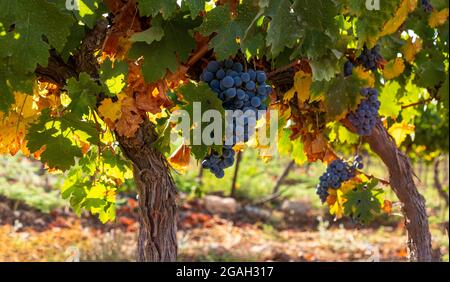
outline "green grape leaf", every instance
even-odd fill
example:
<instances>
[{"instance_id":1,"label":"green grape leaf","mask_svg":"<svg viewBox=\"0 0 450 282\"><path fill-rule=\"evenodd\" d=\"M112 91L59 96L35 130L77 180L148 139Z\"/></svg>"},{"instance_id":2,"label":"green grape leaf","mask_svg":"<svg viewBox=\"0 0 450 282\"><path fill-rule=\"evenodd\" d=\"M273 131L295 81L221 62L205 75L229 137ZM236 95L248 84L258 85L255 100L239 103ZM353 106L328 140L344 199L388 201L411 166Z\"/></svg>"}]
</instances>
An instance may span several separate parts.
<instances>
[{"instance_id":1,"label":"green grape leaf","mask_svg":"<svg viewBox=\"0 0 450 282\"><path fill-rule=\"evenodd\" d=\"M218 6L207 13L206 17L201 25L196 30L202 34L208 36L213 33L217 33L209 43L211 48L214 48L215 53L218 60L222 60L236 54L236 51L240 48L237 39L244 38L245 32L249 25L254 19L256 15L255 7L253 1L245 0L237 7L237 17L233 18L228 6Z\"/></svg>"},{"instance_id":2,"label":"green grape leaf","mask_svg":"<svg viewBox=\"0 0 450 282\"><path fill-rule=\"evenodd\" d=\"M0 112L4 112L6 113L11 105L15 101L13 93L9 85L8 86L6 70L1 64L0 66Z\"/></svg>"},{"instance_id":3,"label":"green grape leaf","mask_svg":"<svg viewBox=\"0 0 450 282\"><path fill-rule=\"evenodd\" d=\"M278 151L281 155L285 156L289 156L291 153L293 148L292 142L289 136L293 133L290 129L284 128L278 131L278 141L277 145Z\"/></svg>"},{"instance_id":4,"label":"green grape leaf","mask_svg":"<svg viewBox=\"0 0 450 282\"><path fill-rule=\"evenodd\" d=\"M103 84L105 93L110 96L118 95L126 85L125 79L128 72L128 66L126 62L120 61L115 61L114 64L108 59L103 62L100 68L100 78Z\"/></svg>"},{"instance_id":5,"label":"green grape leaf","mask_svg":"<svg viewBox=\"0 0 450 282\"><path fill-rule=\"evenodd\" d=\"M320 82L316 81L312 83L311 89L312 97L316 97L320 96L324 97L324 101L328 120L338 120L345 117L348 112L354 110L357 106L362 98L360 94L360 90L363 86L363 82L358 80L352 76L344 78L342 74L327 82Z\"/></svg>"},{"instance_id":6,"label":"green grape leaf","mask_svg":"<svg viewBox=\"0 0 450 282\"><path fill-rule=\"evenodd\" d=\"M157 119L157 123L155 127L155 130L158 136L158 139L154 142L154 147L163 154L169 154L170 152L171 130L172 130L171 126L171 122L169 117L165 118Z\"/></svg>"},{"instance_id":7,"label":"green grape leaf","mask_svg":"<svg viewBox=\"0 0 450 282\"><path fill-rule=\"evenodd\" d=\"M337 73L341 72L341 64L339 60L343 57L343 53L332 48L345 49L345 45L337 40L339 34L338 21L334 19L338 13L336 4L332 1L295 0L293 7L298 21L301 25L304 32L300 45L295 49L291 56L291 60L302 56L308 58L313 72L313 81L330 80Z\"/></svg>"},{"instance_id":8,"label":"green grape leaf","mask_svg":"<svg viewBox=\"0 0 450 282\"><path fill-rule=\"evenodd\" d=\"M78 214L83 209L89 210L93 214L97 214L100 220L104 223L115 218L116 193L119 189L124 180L132 178L132 173L128 163L121 158L119 154L113 152L109 149L104 150L100 153L95 149L90 151L79 160L77 165L73 166L69 172L62 186L62 197L70 200L71 205Z\"/></svg>"},{"instance_id":9,"label":"green grape leaf","mask_svg":"<svg viewBox=\"0 0 450 282\"><path fill-rule=\"evenodd\" d=\"M142 68L144 77L147 82L153 82L164 77L167 70L174 72L176 71L180 63L188 59L190 53L195 47L195 41L189 32L189 29L193 28L193 22L188 19L172 19L171 21L162 23L161 25L164 31L164 35L160 41L155 41L150 44L139 42L134 43L130 51L130 57L137 59L142 56L144 57L144 62Z\"/></svg>"},{"instance_id":10,"label":"green grape leaf","mask_svg":"<svg viewBox=\"0 0 450 282\"><path fill-rule=\"evenodd\" d=\"M67 88L69 96L72 100L68 106L68 109L77 116L81 117L85 114L89 114L89 109L95 107L96 101L96 94L101 92L101 87L93 81L89 75L85 73L81 73L78 81L74 78L69 79L67 84Z\"/></svg>"},{"instance_id":11,"label":"green grape leaf","mask_svg":"<svg viewBox=\"0 0 450 282\"><path fill-rule=\"evenodd\" d=\"M102 1L96 0L77 0L77 6L72 10L76 18L87 26L92 29L95 25L97 21L102 15L102 14L108 12L103 5Z\"/></svg>"},{"instance_id":12,"label":"green grape leaf","mask_svg":"<svg viewBox=\"0 0 450 282\"><path fill-rule=\"evenodd\" d=\"M380 9L368 9L366 5L367 1L355 0L349 0L348 3L349 14L357 17L356 24L356 33L358 37L360 46L361 48L365 43L370 49L375 44L381 31L385 23L394 16L397 9L400 5L401 0L380 1Z\"/></svg>"},{"instance_id":13,"label":"green grape leaf","mask_svg":"<svg viewBox=\"0 0 450 282\"><path fill-rule=\"evenodd\" d=\"M61 117L51 117L48 110L44 110L38 121L29 127L26 137L28 141L27 146L30 152L36 152L45 146L45 150L41 156L41 160L49 165L49 167L55 168L65 171L75 164L75 158L82 157L82 152L77 143L76 139L86 142L99 144L99 134L95 126L92 122L81 121L75 114L69 113Z\"/></svg>"},{"instance_id":14,"label":"green grape leaf","mask_svg":"<svg viewBox=\"0 0 450 282\"><path fill-rule=\"evenodd\" d=\"M0 59L0 112L8 112L11 105L15 102L14 91L18 91L24 93L29 94L33 93L33 86L35 79L34 75L30 73L28 74L17 73L12 71L6 63L2 65Z\"/></svg>"},{"instance_id":15,"label":"green grape leaf","mask_svg":"<svg viewBox=\"0 0 450 282\"><path fill-rule=\"evenodd\" d=\"M86 35L86 30L84 26L77 24L79 23L74 23L71 28L69 36L67 37L67 41L64 47L60 53L62 58L67 61L69 57L74 54L79 47Z\"/></svg>"},{"instance_id":16,"label":"green grape leaf","mask_svg":"<svg viewBox=\"0 0 450 282\"><path fill-rule=\"evenodd\" d=\"M73 145L70 139L60 134L55 136L53 136L59 132L56 128L52 128L40 131L35 130L32 125L28 139L27 147L33 152L40 150L43 146L47 147L41 155L42 162L46 163L51 167L65 171L75 164L75 157L82 157L81 149Z\"/></svg>"},{"instance_id":17,"label":"green grape leaf","mask_svg":"<svg viewBox=\"0 0 450 282\"><path fill-rule=\"evenodd\" d=\"M364 187L367 183L359 184L352 190L343 195L348 200L343 203L344 211L346 215L351 217L360 222L366 224L372 220L376 214L380 213L383 201L384 195L384 191L381 189L372 189L377 185L377 181L369 183L368 187Z\"/></svg>"},{"instance_id":18,"label":"green grape leaf","mask_svg":"<svg viewBox=\"0 0 450 282\"><path fill-rule=\"evenodd\" d=\"M191 14L191 18L194 19L199 15L199 13L205 9L205 1L203 0L184 0L183 2L189 9Z\"/></svg>"},{"instance_id":19,"label":"green grape leaf","mask_svg":"<svg viewBox=\"0 0 450 282\"><path fill-rule=\"evenodd\" d=\"M379 114L383 116L388 117L396 118L399 114L401 110L401 105L398 103L397 94L400 89L400 85L395 81L390 81L383 87L381 92L379 96L380 105Z\"/></svg>"},{"instance_id":20,"label":"green grape leaf","mask_svg":"<svg viewBox=\"0 0 450 282\"><path fill-rule=\"evenodd\" d=\"M62 50L70 33L70 29L73 23L73 18L62 12L53 4L45 0L18 0L14 1L6 0L0 0L0 28L2 25L6 32L0 33L0 58L9 57L10 63L17 72L25 73L34 71L37 65L47 66L49 54L49 49L53 46L58 52ZM43 40L44 36L48 43Z\"/></svg>"},{"instance_id":21,"label":"green grape leaf","mask_svg":"<svg viewBox=\"0 0 450 282\"><path fill-rule=\"evenodd\" d=\"M330 29L336 29L337 27L334 17L338 14L336 3L334 1L324 0L295 0L293 7L294 11L300 23L306 27L313 28L324 31Z\"/></svg>"},{"instance_id":22,"label":"green grape leaf","mask_svg":"<svg viewBox=\"0 0 450 282\"><path fill-rule=\"evenodd\" d=\"M148 29L144 31L133 34L131 38L130 37L130 41L135 42L144 42L148 44L151 44L155 41L159 41L163 38L164 34L164 30L163 29L160 25L160 23L154 19L152 21L152 26Z\"/></svg>"},{"instance_id":23,"label":"green grape leaf","mask_svg":"<svg viewBox=\"0 0 450 282\"><path fill-rule=\"evenodd\" d=\"M201 107L200 119L207 110L218 110L223 118L225 113L222 102L210 88L207 84L203 83L195 84L191 82L179 88L179 92L182 96L186 104L181 106L180 108L189 114L192 129L190 133L191 145L191 151L197 160L203 160L211 147L216 150L221 150L221 146L215 144L211 146L203 144L200 139L201 144L194 144L194 127L199 126L194 124L194 102ZM201 121L202 130L208 123Z\"/></svg>"},{"instance_id":24,"label":"green grape leaf","mask_svg":"<svg viewBox=\"0 0 450 282\"><path fill-rule=\"evenodd\" d=\"M444 106L448 113L449 105L449 79L448 75L444 83L440 88L438 92L438 96L442 102Z\"/></svg>"},{"instance_id":25,"label":"green grape leaf","mask_svg":"<svg viewBox=\"0 0 450 282\"><path fill-rule=\"evenodd\" d=\"M444 82L447 76L445 69L445 57L439 50L428 52L421 52L417 55L415 60L417 67L415 76L413 82L417 85L424 88L431 88L436 86Z\"/></svg>"},{"instance_id":26,"label":"green grape leaf","mask_svg":"<svg viewBox=\"0 0 450 282\"><path fill-rule=\"evenodd\" d=\"M358 144L360 139L358 135L354 133L353 133L343 126L342 125L338 125L337 136L340 143L345 144Z\"/></svg>"},{"instance_id":27,"label":"green grape leaf","mask_svg":"<svg viewBox=\"0 0 450 282\"><path fill-rule=\"evenodd\" d=\"M81 120L76 114L68 113L56 119L53 120L60 123L60 127L63 132L70 132L69 137L72 134L76 134L78 138L82 141L87 142L91 144L100 144L100 139L98 130L95 123L89 121Z\"/></svg>"},{"instance_id":28,"label":"green grape leaf","mask_svg":"<svg viewBox=\"0 0 450 282\"><path fill-rule=\"evenodd\" d=\"M175 0L138 0L138 5L141 17L142 16L157 16L158 14L162 14L163 18L166 19L170 18L176 10L177 6L177 1Z\"/></svg>"},{"instance_id":29,"label":"green grape leaf","mask_svg":"<svg viewBox=\"0 0 450 282\"><path fill-rule=\"evenodd\" d=\"M303 165L308 159L304 151L303 141L302 143L301 140L296 140L292 142L292 158L298 166L299 165Z\"/></svg>"},{"instance_id":30,"label":"green grape leaf","mask_svg":"<svg viewBox=\"0 0 450 282\"><path fill-rule=\"evenodd\" d=\"M264 16L271 18L270 27L267 32L266 43L270 48L273 58L279 55L286 47L291 48L295 45L297 41L301 36L301 30L302 30L296 17L291 11L292 6L290 0L270 0L267 7L264 10Z\"/></svg>"}]
</instances>

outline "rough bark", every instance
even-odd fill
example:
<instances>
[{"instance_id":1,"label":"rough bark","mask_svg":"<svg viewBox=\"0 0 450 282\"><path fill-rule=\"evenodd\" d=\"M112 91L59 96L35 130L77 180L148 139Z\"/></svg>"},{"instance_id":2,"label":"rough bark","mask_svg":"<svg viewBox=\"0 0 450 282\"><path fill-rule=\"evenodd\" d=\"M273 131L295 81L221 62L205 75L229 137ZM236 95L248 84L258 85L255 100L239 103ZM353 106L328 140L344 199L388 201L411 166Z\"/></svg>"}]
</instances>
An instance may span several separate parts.
<instances>
[{"instance_id":1,"label":"rough bark","mask_svg":"<svg viewBox=\"0 0 450 282\"><path fill-rule=\"evenodd\" d=\"M372 134L364 139L370 146L373 152L377 154L388 168L390 183L393 190L402 204L402 209L405 219L405 224L408 235L408 247L411 261L432 261L432 256L431 235L429 229L428 219L426 213L425 200L418 190L413 180L414 175L409 158L398 149L393 139L379 121Z\"/></svg>"},{"instance_id":2,"label":"rough bark","mask_svg":"<svg viewBox=\"0 0 450 282\"><path fill-rule=\"evenodd\" d=\"M137 133L133 138L125 138L117 135L118 140L125 155L133 162L134 172L134 176L138 192L139 200L140 226L138 238L138 261L154 262L175 261L177 256L176 220L177 216L177 191L173 180L171 176L169 167L165 158L162 154L152 147L156 137L153 126L149 122L145 122L140 128Z\"/></svg>"}]
</instances>

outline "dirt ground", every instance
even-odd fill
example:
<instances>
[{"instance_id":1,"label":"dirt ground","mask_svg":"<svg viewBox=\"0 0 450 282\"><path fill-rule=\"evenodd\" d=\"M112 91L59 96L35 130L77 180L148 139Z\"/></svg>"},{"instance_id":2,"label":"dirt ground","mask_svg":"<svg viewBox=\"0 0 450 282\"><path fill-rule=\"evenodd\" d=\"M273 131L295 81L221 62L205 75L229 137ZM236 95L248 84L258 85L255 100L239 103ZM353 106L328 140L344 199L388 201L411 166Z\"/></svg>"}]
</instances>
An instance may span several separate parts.
<instances>
[{"instance_id":1,"label":"dirt ground","mask_svg":"<svg viewBox=\"0 0 450 282\"><path fill-rule=\"evenodd\" d=\"M180 210L178 226L179 261L403 261L407 260L406 237L402 224L361 228L347 228L345 223L336 223L312 214L303 214L300 219L278 212L272 213L270 218L263 219L253 218L247 214L220 215L201 212L203 208L201 201L195 200L184 204ZM136 232L138 228L136 202L131 199L117 211L116 222L103 225L95 218L86 214L79 217L66 210L59 210L46 214L4 198L0 198L0 261L134 261L136 248ZM438 260L439 253L448 253L448 248L435 249ZM441 232L444 239L448 236Z\"/></svg>"}]
</instances>

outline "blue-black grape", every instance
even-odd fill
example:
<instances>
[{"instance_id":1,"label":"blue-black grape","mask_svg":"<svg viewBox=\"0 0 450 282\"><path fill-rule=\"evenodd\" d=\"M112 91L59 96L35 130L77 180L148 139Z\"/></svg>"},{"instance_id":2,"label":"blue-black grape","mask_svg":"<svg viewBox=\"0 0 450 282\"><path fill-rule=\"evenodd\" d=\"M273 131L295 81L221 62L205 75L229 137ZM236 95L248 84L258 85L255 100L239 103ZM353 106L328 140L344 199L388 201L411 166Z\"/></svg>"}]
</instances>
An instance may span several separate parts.
<instances>
[{"instance_id":1,"label":"blue-black grape","mask_svg":"<svg viewBox=\"0 0 450 282\"><path fill-rule=\"evenodd\" d=\"M272 91L272 88L266 84L267 77L264 71L257 71L253 69L244 70L242 63L226 60L221 62L213 61L209 62L200 77L202 81L206 82L222 101L223 107L227 110L242 110L244 114L248 111L254 114L254 120L258 118L257 110L267 110L266 103L269 95ZM227 149L224 148L221 157L217 152L213 151L203 160L202 165L205 169L208 169L219 178L223 177L223 169L232 166L234 162L234 150L230 158L230 152L232 146L239 142L247 142L253 133L256 122L247 116L243 121L233 121L228 129L229 136L226 139Z\"/></svg>"},{"instance_id":2,"label":"blue-black grape","mask_svg":"<svg viewBox=\"0 0 450 282\"><path fill-rule=\"evenodd\" d=\"M362 158L359 156L355 156L354 161L350 164L339 159L335 160L329 164L324 174L319 177L319 183L316 188L316 194L318 195L322 202L325 202L328 196L328 189L336 189L340 188L343 183L355 177L355 173L356 169L363 169Z\"/></svg>"},{"instance_id":3,"label":"blue-black grape","mask_svg":"<svg viewBox=\"0 0 450 282\"><path fill-rule=\"evenodd\" d=\"M357 64L361 65L367 70L377 71L376 70L379 64L383 59L383 58L380 53L381 50L379 45L377 45L371 49L369 49L365 46L364 45L363 50L359 57L356 60Z\"/></svg>"},{"instance_id":4,"label":"blue-black grape","mask_svg":"<svg viewBox=\"0 0 450 282\"><path fill-rule=\"evenodd\" d=\"M429 1L430 0L421 0L422 7L425 12L430 13L433 11L433 7Z\"/></svg>"},{"instance_id":5,"label":"blue-black grape","mask_svg":"<svg viewBox=\"0 0 450 282\"><path fill-rule=\"evenodd\" d=\"M354 66L352 62L351 61L347 61L344 65L344 76L346 77L352 75L352 73Z\"/></svg>"},{"instance_id":6,"label":"blue-black grape","mask_svg":"<svg viewBox=\"0 0 450 282\"><path fill-rule=\"evenodd\" d=\"M361 88L361 94L365 97L358 106L356 110L348 114L348 119L352 125L356 128L358 134L362 136L367 136L371 134L376 124L379 117L378 111L380 107L380 103L378 99L378 91L373 88Z\"/></svg>"},{"instance_id":7,"label":"blue-black grape","mask_svg":"<svg viewBox=\"0 0 450 282\"><path fill-rule=\"evenodd\" d=\"M234 83L234 81L232 77L230 76L225 76L221 81L221 85L222 85L224 86L222 87L229 88L233 87Z\"/></svg>"}]
</instances>

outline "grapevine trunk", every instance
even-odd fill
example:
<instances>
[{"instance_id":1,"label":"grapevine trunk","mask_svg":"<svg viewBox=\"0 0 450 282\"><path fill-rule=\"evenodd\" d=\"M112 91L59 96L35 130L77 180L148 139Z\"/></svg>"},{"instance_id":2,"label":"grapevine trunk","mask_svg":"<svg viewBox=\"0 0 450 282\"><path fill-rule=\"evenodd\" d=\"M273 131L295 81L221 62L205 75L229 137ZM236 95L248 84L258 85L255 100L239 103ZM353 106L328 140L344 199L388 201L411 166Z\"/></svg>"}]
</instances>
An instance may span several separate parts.
<instances>
[{"instance_id":1,"label":"grapevine trunk","mask_svg":"<svg viewBox=\"0 0 450 282\"><path fill-rule=\"evenodd\" d=\"M177 209L176 205L177 191L173 180L170 174L169 167L164 156L152 147L156 137L153 127L148 121L139 130L134 138L126 138L117 136L121 147L126 156L133 162L134 176L138 192L139 200L140 226L138 238L138 253L137 260L150 262L175 261L177 256L176 219Z\"/></svg>"},{"instance_id":2,"label":"grapevine trunk","mask_svg":"<svg viewBox=\"0 0 450 282\"><path fill-rule=\"evenodd\" d=\"M425 199L418 191L413 179L413 170L409 158L398 149L393 139L379 121L371 135L364 139L370 146L373 151L380 157L387 167L390 175L390 183L393 190L402 204L402 208L405 219L405 223L408 235L408 247L411 261L432 261L432 253L431 238L425 204Z\"/></svg>"}]
</instances>

